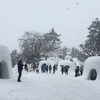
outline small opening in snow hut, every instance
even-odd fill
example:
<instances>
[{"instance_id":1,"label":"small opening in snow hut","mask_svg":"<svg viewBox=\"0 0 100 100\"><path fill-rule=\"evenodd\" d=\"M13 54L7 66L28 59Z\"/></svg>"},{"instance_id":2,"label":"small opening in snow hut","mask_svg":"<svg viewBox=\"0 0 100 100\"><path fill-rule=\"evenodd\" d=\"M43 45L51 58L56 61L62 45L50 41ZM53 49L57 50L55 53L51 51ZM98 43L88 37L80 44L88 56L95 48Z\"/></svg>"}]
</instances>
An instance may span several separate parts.
<instances>
[{"instance_id":1,"label":"small opening in snow hut","mask_svg":"<svg viewBox=\"0 0 100 100\"><path fill-rule=\"evenodd\" d=\"M9 72L8 74L8 69L7 62L5 61L1 61L0 64L0 78L3 79L8 78L9 74L8 76Z\"/></svg>"},{"instance_id":2,"label":"small opening in snow hut","mask_svg":"<svg viewBox=\"0 0 100 100\"><path fill-rule=\"evenodd\" d=\"M91 69L89 73L89 75L88 79L92 80L96 80L97 76L97 71L95 69Z\"/></svg>"},{"instance_id":3,"label":"small opening in snow hut","mask_svg":"<svg viewBox=\"0 0 100 100\"><path fill-rule=\"evenodd\" d=\"M2 78L2 65L0 61L0 78Z\"/></svg>"}]
</instances>

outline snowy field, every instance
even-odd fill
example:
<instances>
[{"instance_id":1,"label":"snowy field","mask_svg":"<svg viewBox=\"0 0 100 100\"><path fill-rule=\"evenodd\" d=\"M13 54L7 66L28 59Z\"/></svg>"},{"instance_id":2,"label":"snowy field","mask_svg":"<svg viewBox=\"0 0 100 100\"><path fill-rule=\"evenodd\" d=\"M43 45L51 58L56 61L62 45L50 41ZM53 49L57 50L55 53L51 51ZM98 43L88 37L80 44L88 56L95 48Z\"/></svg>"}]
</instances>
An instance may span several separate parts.
<instances>
[{"instance_id":1,"label":"snowy field","mask_svg":"<svg viewBox=\"0 0 100 100\"><path fill-rule=\"evenodd\" d=\"M84 77L79 77L75 78L73 74L65 75L66 74L61 75L61 72L57 72L54 74L41 73L41 72L38 74L34 72L26 73L28 72L23 72L22 81L23 82L17 82L17 72L16 74L14 70L14 78L12 79L0 79L0 100L100 100L100 81L98 80L94 81L90 81L83 78Z\"/></svg>"}]
</instances>

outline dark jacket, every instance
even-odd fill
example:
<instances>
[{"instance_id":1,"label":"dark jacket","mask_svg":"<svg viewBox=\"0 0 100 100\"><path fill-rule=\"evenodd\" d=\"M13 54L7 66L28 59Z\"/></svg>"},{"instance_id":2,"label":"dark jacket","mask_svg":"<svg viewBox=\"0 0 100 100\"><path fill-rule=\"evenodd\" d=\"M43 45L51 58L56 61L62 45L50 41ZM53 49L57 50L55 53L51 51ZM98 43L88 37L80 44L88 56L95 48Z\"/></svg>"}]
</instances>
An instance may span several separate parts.
<instances>
[{"instance_id":1,"label":"dark jacket","mask_svg":"<svg viewBox=\"0 0 100 100\"><path fill-rule=\"evenodd\" d=\"M23 68L24 64L23 66L23 63L21 59L18 63L18 72L22 72Z\"/></svg>"},{"instance_id":2,"label":"dark jacket","mask_svg":"<svg viewBox=\"0 0 100 100\"><path fill-rule=\"evenodd\" d=\"M76 70L75 68L75 73L79 73L79 66L77 66Z\"/></svg>"}]
</instances>

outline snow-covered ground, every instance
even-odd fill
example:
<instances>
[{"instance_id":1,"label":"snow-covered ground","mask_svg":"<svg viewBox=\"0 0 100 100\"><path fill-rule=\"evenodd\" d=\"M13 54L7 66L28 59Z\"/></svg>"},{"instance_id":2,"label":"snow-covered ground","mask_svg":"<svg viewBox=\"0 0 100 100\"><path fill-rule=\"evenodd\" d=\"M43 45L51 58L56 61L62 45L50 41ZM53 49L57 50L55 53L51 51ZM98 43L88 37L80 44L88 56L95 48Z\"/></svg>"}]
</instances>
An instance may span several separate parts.
<instances>
[{"instance_id":1,"label":"snow-covered ground","mask_svg":"<svg viewBox=\"0 0 100 100\"><path fill-rule=\"evenodd\" d=\"M26 73L28 72L23 71L22 80L22 82L16 82L18 74L17 75L17 70L15 67L14 71L14 75L13 79L0 79L0 100L100 100L100 82L99 80L93 81L87 80L83 78L85 77L74 77L74 75L72 74L67 75L63 74L62 76L61 72L58 71L54 74L41 73L41 72L38 74L34 72Z\"/></svg>"}]
</instances>

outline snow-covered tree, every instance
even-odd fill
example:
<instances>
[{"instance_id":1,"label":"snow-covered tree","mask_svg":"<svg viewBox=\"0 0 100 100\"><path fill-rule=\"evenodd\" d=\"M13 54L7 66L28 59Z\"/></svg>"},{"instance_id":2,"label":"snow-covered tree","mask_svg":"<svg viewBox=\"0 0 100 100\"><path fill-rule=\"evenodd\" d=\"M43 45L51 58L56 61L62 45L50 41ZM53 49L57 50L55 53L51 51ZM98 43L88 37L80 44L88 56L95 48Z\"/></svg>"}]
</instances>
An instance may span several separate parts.
<instances>
[{"instance_id":1,"label":"snow-covered tree","mask_svg":"<svg viewBox=\"0 0 100 100\"><path fill-rule=\"evenodd\" d=\"M11 55L12 67L13 67L17 64L18 60L18 54L17 50L13 50L10 55Z\"/></svg>"},{"instance_id":2,"label":"snow-covered tree","mask_svg":"<svg viewBox=\"0 0 100 100\"><path fill-rule=\"evenodd\" d=\"M53 28L49 33L42 34L35 32L25 32L25 34L19 39L20 43L21 44L19 44L23 55L25 59L29 62L34 62L38 61L40 57L44 55L45 56L49 53L54 51L58 49L60 47L60 43L61 43L59 38L58 38L59 36L54 30Z\"/></svg>"},{"instance_id":3,"label":"snow-covered tree","mask_svg":"<svg viewBox=\"0 0 100 100\"><path fill-rule=\"evenodd\" d=\"M70 55L72 58L76 58L81 61L84 62L87 58L88 56L85 54L86 53L78 49L73 47L71 50Z\"/></svg>"},{"instance_id":4,"label":"snow-covered tree","mask_svg":"<svg viewBox=\"0 0 100 100\"><path fill-rule=\"evenodd\" d=\"M70 56L73 57L74 57L78 58L79 50L78 49L73 47L71 50Z\"/></svg>"},{"instance_id":5,"label":"snow-covered tree","mask_svg":"<svg viewBox=\"0 0 100 100\"><path fill-rule=\"evenodd\" d=\"M65 46L61 48L60 49L58 53L60 54L58 54L60 58L65 59L65 57L70 50L68 47Z\"/></svg>"}]
</instances>

